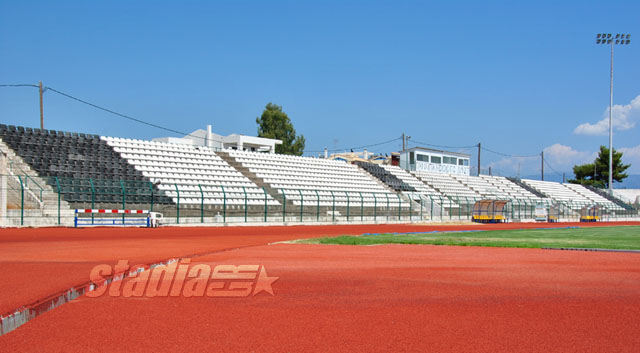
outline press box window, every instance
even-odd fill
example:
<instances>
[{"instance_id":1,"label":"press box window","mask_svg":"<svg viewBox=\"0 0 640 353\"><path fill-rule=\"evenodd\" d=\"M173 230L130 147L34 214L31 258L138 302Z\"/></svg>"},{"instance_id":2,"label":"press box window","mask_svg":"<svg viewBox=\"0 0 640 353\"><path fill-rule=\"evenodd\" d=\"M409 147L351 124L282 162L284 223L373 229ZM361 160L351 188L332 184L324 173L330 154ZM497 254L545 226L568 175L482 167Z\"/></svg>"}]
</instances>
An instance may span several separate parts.
<instances>
[{"instance_id":1,"label":"press box window","mask_svg":"<svg viewBox=\"0 0 640 353\"><path fill-rule=\"evenodd\" d=\"M431 156L431 163L440 164L441 162L441 157Z\"/></svg>"}]
</instances>

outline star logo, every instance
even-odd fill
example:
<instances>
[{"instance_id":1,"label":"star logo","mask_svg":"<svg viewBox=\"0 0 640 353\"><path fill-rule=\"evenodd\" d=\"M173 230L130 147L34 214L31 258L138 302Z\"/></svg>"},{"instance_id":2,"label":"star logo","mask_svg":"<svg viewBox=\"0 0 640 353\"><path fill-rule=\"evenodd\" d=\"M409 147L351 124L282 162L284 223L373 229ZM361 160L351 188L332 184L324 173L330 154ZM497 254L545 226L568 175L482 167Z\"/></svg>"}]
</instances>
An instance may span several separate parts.
<instances>
[{"instance_id":1,"label":"star logo","mask_svg":"<svg viewBox=\"0 0 640 353\"><path fill-rule=\"evenodd\" d=\"M273 296L274 294L272 287L272 285L275 281L279 279L279 277L268 277L264 266L262 266L255 285L254 289L253 296L263 291L267 292Z\"/></svg>"}]
</instances>

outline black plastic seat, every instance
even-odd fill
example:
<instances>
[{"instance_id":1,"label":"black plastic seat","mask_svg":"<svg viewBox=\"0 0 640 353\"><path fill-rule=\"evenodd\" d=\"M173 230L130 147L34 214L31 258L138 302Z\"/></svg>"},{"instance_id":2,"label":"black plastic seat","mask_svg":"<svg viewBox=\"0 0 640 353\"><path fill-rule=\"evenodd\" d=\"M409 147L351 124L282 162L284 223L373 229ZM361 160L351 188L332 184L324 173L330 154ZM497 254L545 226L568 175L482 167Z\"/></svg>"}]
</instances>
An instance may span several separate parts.
<instances>
[{"instance_id":1,"label":"black plastic seat","mask_svg":"<svg viewBox=\"0 0 640 353\"><path fill-rule=\"evenodd\" d=\"M48 184L56 189L56 176L65 190L64 198L70 202L86 202L91 193L89 178L93 180L97 188L102 187L100 191L105 194L98 195L103 202L120 204L122 200L122 187L120 181L122 179L126 190L128 202L145 202L150 201L150 197L144 195L150 192L148 185L149 181L140 171L136 169L125 160L98 135L81 133L74 133L59 131L0 124L0 137L11 148L40 175L46 178ZM154 187L154 202L173 203L171 199L163 196L161 191Z\"/></svg>"}]
</instances>

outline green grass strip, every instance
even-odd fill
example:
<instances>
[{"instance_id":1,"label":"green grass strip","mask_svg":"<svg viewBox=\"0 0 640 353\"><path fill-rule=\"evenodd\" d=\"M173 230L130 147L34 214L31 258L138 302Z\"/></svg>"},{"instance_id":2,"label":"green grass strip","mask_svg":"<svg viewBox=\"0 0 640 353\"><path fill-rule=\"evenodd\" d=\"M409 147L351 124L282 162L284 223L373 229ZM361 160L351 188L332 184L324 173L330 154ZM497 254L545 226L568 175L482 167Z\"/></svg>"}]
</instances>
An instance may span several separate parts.
<instances>
[{"instance_id":1,"label":"green grass strip","mask_svg":"<svg viewBox=\"0 0 640 353\"><path fill-rule=\"evenodd\" d=\"M640 249L640 226L615 226L613 227L598 227L576 228L544 229L498 230L471 232L453 232L410 234L384 234L353 236L345 236L309 239L296 241L297 243L314 244L359 245L394 244L421 244L467 246L513 247L522 248L562 247L583 248L622 249Z\"/></svg>"}]
</instances>

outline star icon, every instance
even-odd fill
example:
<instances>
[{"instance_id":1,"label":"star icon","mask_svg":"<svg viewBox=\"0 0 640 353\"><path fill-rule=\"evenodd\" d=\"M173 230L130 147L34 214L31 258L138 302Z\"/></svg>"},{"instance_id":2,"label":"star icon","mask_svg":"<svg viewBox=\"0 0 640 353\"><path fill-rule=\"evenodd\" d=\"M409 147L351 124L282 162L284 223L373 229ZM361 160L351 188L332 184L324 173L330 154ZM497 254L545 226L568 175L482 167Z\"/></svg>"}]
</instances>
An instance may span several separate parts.
<instances>
[{"instance_id":1,"label":"star icon","mask_svg":"<svg viewBox=\"0 0 640 353\"><path fill-rule=\"evenodd\" d=\"M260 292L264 291L267 292L273 296L274 294L273 290L271 286L275 281L279 279L279 277L268 277L264 266L262 266L255 286L253 294L254 296Z\"/></svg>"}]
</instances>

